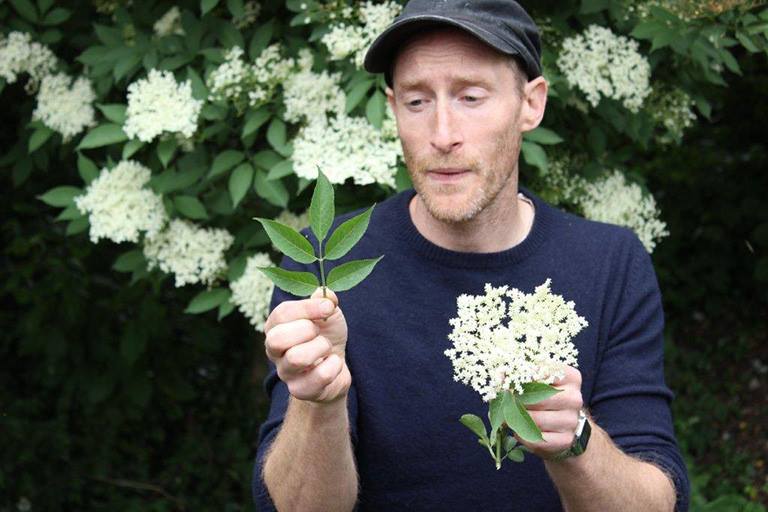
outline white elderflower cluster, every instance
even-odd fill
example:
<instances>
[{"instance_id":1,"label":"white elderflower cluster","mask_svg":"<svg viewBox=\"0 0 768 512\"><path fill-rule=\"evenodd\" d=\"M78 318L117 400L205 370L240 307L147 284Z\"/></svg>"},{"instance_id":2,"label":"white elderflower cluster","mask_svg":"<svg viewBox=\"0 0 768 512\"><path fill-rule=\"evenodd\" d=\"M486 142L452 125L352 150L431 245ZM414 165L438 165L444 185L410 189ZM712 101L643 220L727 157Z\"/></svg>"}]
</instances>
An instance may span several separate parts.
<instances>
[{"instance_id":1,"label":"white elderflower cluster","mask_svg":"<svg viewBox=\"0 0 768 512\"><path fill-rule=\"evenodd\" d=\"M257 331L263 331L265 321L268 316L271 298L274 288L274 284L265 274L258 270L259 267L269 267L274 265L266 253L258 253L247 259L246 268L242 276L230 284L232 295L229 301L237 306L241 313L248 318Z\"/></svg>"},{"instance_id":2,"label":"white elderflower cluster","mask_svg":"<svg viewBox=\"0 0 768 512\"><path fill-rule=\"evenodd\" d=\"M339 83L341 77L340 73L329 74L326 70L319 74L313 72L309 69L304 69L290 76L283 85L283 98L286 109L284 119L290 122L298 122L304 120L311 122L325 122L326 113L343 113L345 109L346 96Z\"/></svg>"},{"instance_id":3,"label":"white elderflower cluster","mask_svg":"<svg viewBox=\"0 0 768 512\"><path fill-rule=\"evenodd\" d=\"M203 102L193 98L190 80L178 84L171 72L152 69L147 78L138 80L128 86L128 103L126 113L126 119L123 129L130 138L137 138L144 142L150 142L163 132L180 133L189 139L197 129L197 124Z\"/></svg>"},{"instance_id":4,"label":"white elderflower cluster","mask_svg":"<svg viewBox=\"0 0 768 512\"><path fill-rule=\"evenodd\" d=\"M170 35L184 35L184 31L181 22L181 14L178 6L174 5L160 18L154 23L153 28L156 35L162 37Z\"/></svg>"},{"instance_id":5,"label":"white elderflower cluster","mask_svg":"<svg viewBox=\"0 0 768 512\"><path fill-rule=\"evenodd\" d=\"M313 122L302 128L298 135L293 141L294 150L291 158L296 175L311 180L316 179L318 167L322 168L331 183L341 184L351 177L358 186L376 183L394 187L397 161L401 153L401 146L398 139L385 130L378 130L364 118L338 114L326 122Z\"/></svg>"},{"instance_id":6,"label":"white elderflower cluster","mask_svg":"<svg viewBox=\"0 0 768 512\"><path fill-rule=\"evenodd\" d=\"M485 284L485 294L476 296L464 294L457 298L458 316L449 321L453 329L449 336L454 346L444 352L453 363L454 380L470 386L481 395L484 401L493 400L499 392L507 390L522 394L524 384L535 382L552 383L564 375L564 365L576 366L578 352L571 340L589 323L576 313L573 301L565 301L562 296L552 293L550 289L551 279L547 280L530 294L507 286L495 287Z\"/></svg>"},{"instance_id":7,"label":"white elderflower cluster","mask_svg":"<svg viewBox=\"0 0 768 512\"><path fill-rule=\"evenodd\" d=\"M294 60L290 58L283 58L281 54L281 45L276 43L268 47L250 64L243 59L244 51L237 46L229 50L225 56L225 61L210 74L207 81L212 100L228 100L233 102L240 111L248 105L256 107L268 102L272 97L276 89L290 74L295 66Z\"/></svg>"},{"instance_id":8,"label":"white elderflower cluster","mask_svg":"<svg viewBox=\"0 0 768 512\"><path fill-rule=\"evenodd\" d=\"M53 71L56 65L57 59L49 48L37 42L32 41L30 34L25 32L13 31L6 37L0 34L0 76L8 83L15 83L19 75L24 73L28 74L30 78L27 84L27 92L33 92L42 79Z\"/></svg>"},{"instance_id":9,"label":"white elderflower cluster","mask_svg":"<svg viewBox=\"0 0 768 512\"><path fill-rule=\"evenodd\" d=\"M652 195L644 195L640 186L635 183L629 183L622 172L617 170L597 182L586 184L579 202L585 217L593 220L615 224L630 228L636 233L649 253L653 251L657 242L669 234L666 228L666 224L660 220L660 212Z\"/></svg>"},{"instance_id":10,"label":"white elderflower cluster","mask_svg":"<svg viewBox=\"0 0 768 512\"><path fill-rule=\"evenodd\" d=\"M75 80L62 73L46 75L42 80L37 95L37 104L32 116L34 120L39 120L51 129L60 133L65 143L86 128L95 124L95 112L92 104L95 100L96 96L90 81L84 77L80 77Z\"/></svg>"},{"instance_id":11,"label":"white elderflower cluster","mask_svg":"<svg viewBox=\"0 0 768 512\"><path fill-rule=\"evenodd\" d=\"M210 286L226 268L225 253L233 243L234 237L224 229L208 228L200 227L186 220L173 219L167 228L154 236L146 238L143 250L150 269L156 268L175 275L175 286L180 287L189 284L201 283Z\"/></svg>"},{"instance_id":12,"label":"white elderflower cluster","mask_svg":"<svg viewBox=\"0 0 768 512\"><path fill-rule=\"evenodd\" d=\"M243 6L243 14L241 17L233 18L233 23L237 29L241 30L251 25L256 21L261 10L261 5L255 1L246 1Z\"/></svg>"},{"instance_id":13,"label":"white elderflower cluster","mask_svg":"<svg viewBox=\"0 0 768 512\"><path fill-rule=\"evenodd\" d=\"M639 53L637 41L613 33L610 29L591 24L583 33L564 39L562 50L557 60L557 65L571 87L576 87L584 93L592 106L596 107L602 97L611 98L621 102L630 111L637 112L651 91L649 83L651 71L649 61Z\"/></svg>"},{"instance_id":14,"label":"white elderflower cluster","mask_svg":"<svg viewBox=\"0 0 768 512\"><path fill-rule=\"evenodd\" d=\"M389 26L396 16L400 13L402 6L393 1L389 1L377 4L367 0L360 5L357 12L359 23L353 24L340 23L332 25L331 30L322 38L322 42L328 49L332 60L342 60L354 54L353 60L357 67L362 68L364 57L369 46L380 33Z\"/></svg>"},{"instance_id":15,"label":"white elderflower cluster","mask_svg":"<svg viewBox=\"0 0 768 512\"><path fill-rule=\"evenodd\" d=\"M666 131L655 138L662 144L680 143L682 139L685 129L691 127L697 118L692 109L694 102L686 92L678 88L654 91L651 98L652 107L650 111L652 117L657 124L662 126Z\"/></svg>"},{"instance_id":16,"label":"white elderflower cluster","mask_svg":"<svg viewBox=\"0 0 768 512\"><path fill-rule=\"evenodd\" d=\"M146 232L147 238L157 235L166 223L167 219L161 196L146 187L151 177L151 170L135 161L125 160L120 162L112 169L102 169L98 177L91 182L84 194L75 198L75 203L81 213L89 215L90 230L89 234L92 242L97 243L102 237L118 243L126 241L138 243L140 232Z\"/></svg>"},{"instance_id":17,"label":"white elderflower cluster","mask_svg":"<svg viewBox=\"0 0 768 512\"><path fill-rule=\"evenodd\" d=\"M308 210L298 215L286 209L281 212L274 220L299 231L309 226L309 212Z\"/></svg>"}]
</instances>

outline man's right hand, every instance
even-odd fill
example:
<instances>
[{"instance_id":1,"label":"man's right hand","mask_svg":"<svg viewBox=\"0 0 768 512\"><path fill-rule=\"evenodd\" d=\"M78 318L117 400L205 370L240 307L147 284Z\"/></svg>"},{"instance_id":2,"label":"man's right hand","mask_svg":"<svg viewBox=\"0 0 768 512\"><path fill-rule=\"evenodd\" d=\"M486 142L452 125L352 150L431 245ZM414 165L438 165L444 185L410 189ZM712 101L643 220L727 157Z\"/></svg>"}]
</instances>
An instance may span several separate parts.
<instances>
[{"instance_id":1,"label":"man's right hand","mask_svg":"<svg viewBox=\"0 0 768 512\"><path fill-rule=\"evenodd\" d=\"M276 365L278 376L286 384L291 395L300 400L322 403L327 403L345 397L351 384L351 376L345 360L345 351L348 331L346 322L335 295L331 290L326 291L327 298L322 298L322 289L318 288L309 299L283 302L272 311L265 324L265 344L267 357Z\"/></svg>"}]
</instances>

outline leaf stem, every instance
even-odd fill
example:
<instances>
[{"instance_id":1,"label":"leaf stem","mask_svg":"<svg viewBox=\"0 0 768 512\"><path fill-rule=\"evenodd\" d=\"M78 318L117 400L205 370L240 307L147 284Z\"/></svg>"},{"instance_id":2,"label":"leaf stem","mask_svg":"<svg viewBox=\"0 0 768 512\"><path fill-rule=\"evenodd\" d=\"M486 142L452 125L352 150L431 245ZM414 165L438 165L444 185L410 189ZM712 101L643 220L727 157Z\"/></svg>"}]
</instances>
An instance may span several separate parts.
<instances>
[{"instance_id":1,"label":"leaf stem","mask_svg":"<svg viewBox=\"0 0 768 512\"><path fill-rule=\"evenodd\" d=\"M320 270L321 278L321 284L323 291L323 298L327 298L326 289L326 283L324 269L323 243L319 240L319 258L318 258Z\"/></svg>"}]
</instances>

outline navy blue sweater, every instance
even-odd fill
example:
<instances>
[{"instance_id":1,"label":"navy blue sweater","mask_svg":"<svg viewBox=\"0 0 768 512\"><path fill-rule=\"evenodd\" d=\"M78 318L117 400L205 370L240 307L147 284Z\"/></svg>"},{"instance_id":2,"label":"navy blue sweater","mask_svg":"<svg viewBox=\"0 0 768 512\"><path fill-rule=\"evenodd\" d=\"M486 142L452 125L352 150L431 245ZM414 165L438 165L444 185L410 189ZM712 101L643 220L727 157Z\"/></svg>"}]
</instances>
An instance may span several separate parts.
<instances>
[{"instance_id":1,"label":"navy blue sweater","mask_svg":"<svg viewBox=\"0 0 768 512\"><path fill-rule=\"evenodd\" d=\"M409 217L408 204L415 193L411 190L396 195L376 207L367 234L344 260L385 256L370 276L356 288L338 294L350 331L345 355L353 379L348 399L352 439L360 481L358 510L543 511L562 510L558 494L540 459L529 454L521 465L507 460L498 472L486 449L477 444L475 436L457 420L467 412L486 418L488 406L472 388L454 381L451 362L443 353L450 345L448 320L457 315L456 297L463 293L482 295L484 284L513 286L529 293L550 277L552 292L574 301L577 312L588 320L590 325L575 338L584 400L595 420L624 452L656 464L672 477L678 494L677 510L687 510L689 487L686 469L675 441L669 405L672 396L663 379L663 315L660 294L650 258L636 236L627 229L586 220L557 210L526 190L522 192L535 203L535 221L526 239L511 249L494 253L464 253L447 250L431 243L418 232ZM288 393L272 365L264 386L272 401L268 419L261 427L253 483L254 498L262 511L275 510L260 475L265 452L277 433L287 407ZM296 298L276 289L272 305ZM284 261L285 268L308 270L291 261Z\"/></svg>"}]
</instances>

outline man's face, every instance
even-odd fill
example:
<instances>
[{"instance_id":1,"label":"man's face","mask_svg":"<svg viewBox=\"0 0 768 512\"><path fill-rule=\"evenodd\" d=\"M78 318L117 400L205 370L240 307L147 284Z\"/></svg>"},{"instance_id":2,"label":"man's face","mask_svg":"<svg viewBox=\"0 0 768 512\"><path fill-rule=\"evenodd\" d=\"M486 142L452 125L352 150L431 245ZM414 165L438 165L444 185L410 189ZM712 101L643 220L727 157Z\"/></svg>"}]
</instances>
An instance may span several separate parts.
<instances>
[{"instance_id":1,"label":"man's face","mask_svg":"<svg viewBox=\"0 0 768 512\"><path fill-rule=\"evenodd\" d=\"M396 118L406 163L415 187L430 214L438 220L450 223L469 221L493 203L505 187L517 187L517 162L521 139L520 116L522 99L518 91L515 72L508 59L463 31L447 29L434 32L413 40L402 49L396 60L393 78L393 91L388 91L389 100Z\"/></svg>"}]
</instances>

